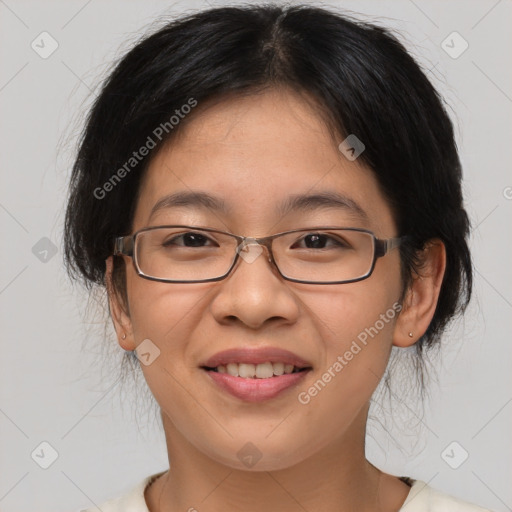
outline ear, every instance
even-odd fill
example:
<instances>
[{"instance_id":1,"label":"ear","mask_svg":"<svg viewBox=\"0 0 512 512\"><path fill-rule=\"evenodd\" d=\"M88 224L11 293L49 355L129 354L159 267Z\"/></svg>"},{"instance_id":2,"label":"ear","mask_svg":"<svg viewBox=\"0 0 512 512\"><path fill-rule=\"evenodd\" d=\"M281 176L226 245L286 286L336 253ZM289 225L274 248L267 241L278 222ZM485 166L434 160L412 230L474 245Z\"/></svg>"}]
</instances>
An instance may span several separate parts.
<instances>
[{"instance_id":1,"label":"ear","mask_svg":"<svg viewBox=\"0 0 512 512\"><path fill-rule=\"evenodd\" d=\"M407 291L402 305L402 309L395 325L393 340L393 345L401 347L408 347L417 342L426 331L434 315L437 304L446 267L446 250L442 241L438 239L428 241L420 256L421 266L412 278L412 282Z\"/></svg>"},{"instance_id":2,"label":"ear","mask_svg":"<svg viewBox=\"0 0 512 512\"><path fill-rule=\"evenodd\" d=\"M106 272L105 277L106 287L108 295L109 307L113 322L117 335L119 345L126 351L131 351L135 350L136 346L134 342L132 325L127 305L119 295L113 284L113 256L111 255L106 260Z\"/></svg>"}]
</instances>

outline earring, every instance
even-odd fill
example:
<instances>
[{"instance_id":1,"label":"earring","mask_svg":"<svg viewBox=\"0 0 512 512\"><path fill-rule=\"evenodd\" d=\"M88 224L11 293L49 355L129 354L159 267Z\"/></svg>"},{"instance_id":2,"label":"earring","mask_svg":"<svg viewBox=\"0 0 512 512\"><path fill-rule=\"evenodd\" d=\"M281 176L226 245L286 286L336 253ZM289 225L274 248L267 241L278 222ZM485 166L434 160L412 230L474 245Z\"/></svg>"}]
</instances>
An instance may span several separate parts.
<instances>
[{"instance_id":1,"label":"earring","mask_svg":"<svg viewBox=\"0 0 512 512\"><path fill-rule=\"evenodd\" d=\"M126 333L123 333L122 338L124 341L126 338Z\"/></svg>"},{"instance_id":2,"label":"earring","mask_svg":"<svg viewBox=\"0 0 512 512\"><path fill-rule=\"evenodd\" d=\"M411 332L409 332L408 335L411 339L413 337L413 333Z\"/></svg>"}]
</instances>

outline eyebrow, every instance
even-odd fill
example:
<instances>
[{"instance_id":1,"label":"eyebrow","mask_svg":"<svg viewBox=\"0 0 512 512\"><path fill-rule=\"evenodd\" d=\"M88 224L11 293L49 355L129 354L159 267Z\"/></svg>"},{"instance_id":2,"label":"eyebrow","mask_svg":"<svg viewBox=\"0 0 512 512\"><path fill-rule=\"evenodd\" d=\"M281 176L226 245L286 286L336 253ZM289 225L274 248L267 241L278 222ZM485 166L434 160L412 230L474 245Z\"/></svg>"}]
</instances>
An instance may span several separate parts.
<instances>
[{"instance_id":1,"label":"eyebrow","mask_svg":"<svg viewBox=\"0 0 512 512\"><path fill-rule=\"evenodd\" d=\"M208 209L226 214L231 210L221 198L216 197L204 192L196 191L182 191L167 195L159 199L152 208L150 214L150 218L157 212L163 209L185 207L199 207L204 209Z\"/></svg>"},{"instance_id":2,"label":"eyebrow","mask_svg":"<svg viewBox=\"0 0 512 512\"><path fill-rule=\"evenodd\" d=\"M293 195L287 198L282 204L278 206L277 211L279 215L284 216L290 213L298 211L310 211L320 209L339 209L344 210L359 217L363 220L368 221L368 215L358 203L349 197L333 191L323 191L312 194Z\"/></svg>"},{"instance_id":3,"label":"eyebrow","mask_svg":"<svg viewBox=\"0 0 512 512\"><path fill-rule=\"evenodd\" d=\"M283 217L288 214L299 211L303 212L321 209L341 209L353 214L363 220L368 221L368 215L360 205L352 199L344 195L331 191L323 191L312 194L305 194L291 195L276 207L276 213ZM231 210L222 198L213 196L205 192L197 191L181 191L161 197L151 209L150 218L159 211L165 209L182 207L207 209L224 214L229 214Z\"/></svg>"}]
</instances>

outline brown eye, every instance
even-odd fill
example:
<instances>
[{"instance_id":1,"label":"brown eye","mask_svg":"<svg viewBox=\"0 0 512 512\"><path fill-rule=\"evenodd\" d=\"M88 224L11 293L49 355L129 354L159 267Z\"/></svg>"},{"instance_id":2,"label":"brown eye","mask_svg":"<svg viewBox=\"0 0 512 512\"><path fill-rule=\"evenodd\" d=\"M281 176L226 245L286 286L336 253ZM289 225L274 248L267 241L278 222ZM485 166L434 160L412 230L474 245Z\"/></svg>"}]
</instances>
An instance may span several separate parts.
<instances>
[{"instance_id":1,"label":"brown eye","mask_svg":"<svg viewBox=\"0 0 512 512\"><path fill-rule=\"evenodd\" d=\"M203 247L205 243L211 240L204 235L199 233L189 232L174 237L169 239L163 243L164 246L168 246L175 245L189 247Z\"/></svg>"},{"instance_id":2,"label":"brown eye","mask_svg":"<svg viewBox=\"0 0 512 512\"><path fill-rule=\"evenodd\" d=\"M348 245L342 240L333 237L326 234L316 233L312 233L303 237L299 242L304 242L305 248L310 249L325 249L326 247L333 246L339 248L348 247ZM297 243L292 246L293 249Z\"/></svg>"}]
</instances>

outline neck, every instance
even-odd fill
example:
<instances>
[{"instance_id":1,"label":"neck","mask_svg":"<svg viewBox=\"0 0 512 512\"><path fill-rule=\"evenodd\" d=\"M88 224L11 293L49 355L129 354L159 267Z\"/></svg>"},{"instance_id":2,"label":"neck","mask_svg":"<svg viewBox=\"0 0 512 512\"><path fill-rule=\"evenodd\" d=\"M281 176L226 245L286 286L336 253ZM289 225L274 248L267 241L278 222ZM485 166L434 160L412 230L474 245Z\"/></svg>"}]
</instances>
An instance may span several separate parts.
<instances>
[{"instance_id":1,"label":"neck","mask_svg":"<svg viewBox=\"0 0 512 512\"><path fill-rule=\"evenodd\" d=\"M222 464L200 452L177 431L166 415L162 415L170 462L170 470L164 474L147 489L145 496L150 512L166 512L185 511L218 512L228 510L243 510L247 512L260 512L264 510L277 510L284 512L315 510L326 512L337 512L350 510L391 512L399 510L411 488L396 478L381 472L366 460L364 452L364 437L366 416L364 412L361 425L355 425L332 444L292 467L273 471L238 470Z\"/></svg>"}]
</instances>

